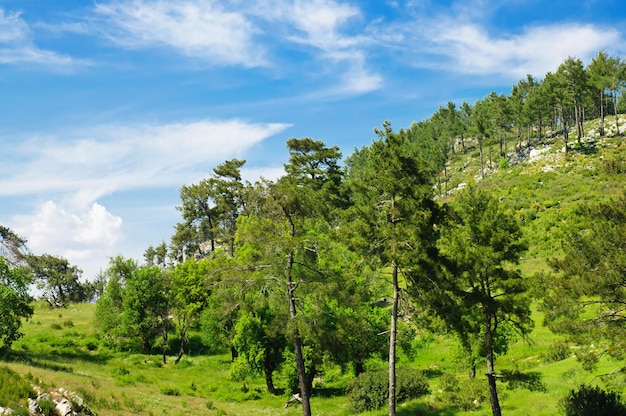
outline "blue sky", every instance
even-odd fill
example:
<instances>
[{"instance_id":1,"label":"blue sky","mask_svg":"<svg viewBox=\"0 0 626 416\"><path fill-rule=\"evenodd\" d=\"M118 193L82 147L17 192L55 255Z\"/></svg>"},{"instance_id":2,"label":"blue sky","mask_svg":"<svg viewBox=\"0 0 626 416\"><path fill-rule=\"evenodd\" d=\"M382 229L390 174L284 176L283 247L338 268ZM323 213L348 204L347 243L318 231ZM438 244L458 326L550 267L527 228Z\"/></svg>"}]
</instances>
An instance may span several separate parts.
<instances>
[{"instance_id":1,"label":"blue sky","mask_svg":"<svg viewBox=\"0 0 626 416\"><path fill-rule=\"evenodd\" d=\"M198 182L222 161L235 157L248 160L243 175L252 182L260 176L276 179L288 157L284 142L291 137L310 137L341 148L345 156L374 139L373 128L390 119L396 129L426 118L449 100L474 102L492 90L504 93L528 73L540 78L570 55L580 58L587 64L600 49L624 57L626 7L621 0L588 1L562 0L457 1L413 0L399 1L289 0L0 0L0 222L27 238L32 252L60 255L82 268L87 279L106 267L109 257L120 253L140 260L146 246L169 240L179 216L179 186Z\"/></svg>"}]
</instances>

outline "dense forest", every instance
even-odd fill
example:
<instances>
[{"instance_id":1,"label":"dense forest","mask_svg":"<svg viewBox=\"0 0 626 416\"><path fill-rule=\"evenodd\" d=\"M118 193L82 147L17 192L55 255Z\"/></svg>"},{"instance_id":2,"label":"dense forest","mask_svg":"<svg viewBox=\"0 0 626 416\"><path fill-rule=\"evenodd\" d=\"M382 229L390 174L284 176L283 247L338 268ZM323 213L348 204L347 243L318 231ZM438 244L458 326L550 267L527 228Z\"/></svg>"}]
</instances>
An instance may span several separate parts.
<instances>
[{"instance_id":1,"label":"dense forest","mask_svg":"<svg viewBox=\"0 0 626 416\"><path fill-rule=\"evenodd\" d=\"M519 181L514 191L489 176L528 159L540 144L558 143L560 163L596 152L606 142L613 146L596 171L587 168L586 178L601 174L622 185L626 165L619 114L624 112L621 96L626 80L626 62L601 50L587 66L573 56L539 80L530 75L513 86L508 95L492 93L472 104L448 102L423 121L395 130L388 120L374 131L375 140L344 158L339 148L311 138L290 138L286 144L289 155L282 178L244 183L240 172L246 161L231 158L215 168L204 180L180 187L180 220L169 240L146 248L143 260L117 255L94 281L81 281L81 271L60 256L31 254L26 241L6 227L0 227L0 346L8 360L18 354L11 346L21 338L24 322L34 311L29 285L36 284L50 308L62 310L72 303L95 301L93 328L103 345L116 353L158 355L162 365L182 365L190 354L230 354L229 379L245 384L260 376L268 393L288 396L305 416L317 413L311 405L317 382L332 365L350 379L344 391L354 413L387 408L389 416L397 414L396 404L428 393L428 376L398 358L416 355L415 340L427 333L451 336L459 347L458 364L469 378L483 385L492 415L502 415L501 386L508 374L498 370L497 361L518 340L530 342L530 331L543 324L561 337L583 367L592 370L607 356L623 366L603 376L601 387L582 385L563 399L562 409L570 416L599 401L609 414L626 414L626 406L615 391L623 391L626 330L626 256L626 196L619 185L595 199L576 199L549 228L541 228L541 210L567 201L533 200L533 192L544 183ZM532 318L535 309L543 313L543 323ZM470 160L477 160L476 173L471 173Z\"/></svg>"}]
</instances>

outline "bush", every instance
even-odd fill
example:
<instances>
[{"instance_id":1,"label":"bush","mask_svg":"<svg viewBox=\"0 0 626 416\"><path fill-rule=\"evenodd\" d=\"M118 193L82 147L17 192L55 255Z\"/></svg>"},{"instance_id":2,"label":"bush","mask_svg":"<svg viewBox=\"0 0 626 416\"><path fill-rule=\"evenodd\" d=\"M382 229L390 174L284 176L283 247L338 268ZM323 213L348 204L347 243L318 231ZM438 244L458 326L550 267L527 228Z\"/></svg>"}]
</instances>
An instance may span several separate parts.
<instances>
[{"instance_id":1,"label":"bush","mask_svg":"<svg viewBox=\"0 0 626 416\"><path fill-rule=\"evenodd\" d=\"M610 175L618 175L626 172L626 164L624 161L623 157L619 156L612 156L614 157L609 157L604 160L601 165L602 170L605 174Z\"/></svg>"},{"instance_id":2,"label":"bush","mask_svg":"<svg viewBox=\"0 0 626 416\"><path fill-rule=\"evenodd\" d=\"M465 378L460 381L454 374L446 373L440 379L442 394L441 398L442 402L449 406L455 407L462 411L470 411L474 410L489 397L488 386L484 379L470 378Z\"/></svg>"},{"instance_id":3,"label":"bush","mask_svg":"<svg viewBox=\"0 0 626 416\"><path fill-rule=\"evenodd\" d=\"M566 343L562 341L558 341L550 345L550 346L544 357L547 362L556 362L561 361L569 357L571 354L569 347Z\"/></svg>"},{"instance_id":4,"label":"bush","mask_svg":"<svg viewBox=\"0 0 626 416\"><path fill-rule=\"evenodd\" d=\"M41 410L41 413L46 416L57 416L58 414L56 410L56 406L54 402L52 400L48 399L40 399L37 403L37 404Z\"/></svg>"},{"instance_id":5,"label":"bush","mask_svg":"<svg viewBox=\"0 0 626 416\"><path fill-rule=\"evenodd\" d=\"M607 392L598 387L593 387L585 385L581 385L578 390L571 390L567 397L560 402L561 407L567 416L626 416L626 405L622 402L620 394L615 392Z\"/></svg>"},{"instance_id":6,"label":"bush","mask_svg":"<svg viewBox=\"0 0 626 416\"><path fill-rule=\"evenodd\" d=\"M162 394L169 396L180 396L180 392L177 388L167 386L169 387L161 387L160 391L161 391Z\"/></svg>"},{"instance_id":7,"label":"bush","mask_svg":"<svg viewBox=\"0 0 626 416\"><path fill-rule=\"evenodd\" d=\"M30 416L29 410L27 408L23 407L18 407L13 409L12 408L13 412L12 411L11 416Z\"/></svg>"},{"instance_id":8,"label":"bush","mask_svg":"<svg viewBox=\"0 0 626 416\"><path fill-rule=\"evenodd\" d=\"M16 407L23 404L26 404L28 398L35 398L36 394L29 383L18 374L6 367L0 367L0 404L9 407Z\"/></svg>"},{"instance_id":9,"label":"bush","mask_svg":"<svg viewBox=\"0 0 626 416\"><path fill-rule=\"evenodd\" d=\"M378 370L365 372L349 382L346 391L351 408L357 412L361 412L379 409L385 406L388 401L388 370ZM426 378L421 371L410 367L401 367L397 369L396 378L396 398L398 402L407 401L428 393L429 389L428 383Z\"/></svg>"}]
</instances>

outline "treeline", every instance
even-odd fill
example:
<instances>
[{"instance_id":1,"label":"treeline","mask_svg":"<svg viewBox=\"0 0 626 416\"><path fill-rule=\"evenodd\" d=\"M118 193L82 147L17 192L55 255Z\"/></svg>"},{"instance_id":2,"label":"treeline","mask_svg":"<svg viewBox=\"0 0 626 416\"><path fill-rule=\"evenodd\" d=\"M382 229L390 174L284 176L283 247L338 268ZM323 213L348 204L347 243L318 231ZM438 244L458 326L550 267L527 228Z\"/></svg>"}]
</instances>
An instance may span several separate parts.
<instances>
[{"instance_id":1,"label":"treeline","mask_svg":"<svg viewBox=\"0 0 626 416\"><path fill-rule=\"evenodd\" d=\"M207 179L180 188L182 218L169 242L146 248L143 263L117 255L86 293L98 293L96 324L109 345L120 350L151 353L158 349L164 362L174 352L178 363L192 344L191 334L201 334L201 343L212 352L232 352L231 377L239 380L264 375L268 391L275 392L274 373L279 370L288 375L286 389L299 393L305 415L311 415L310 400L314 380L329 362L359 376L372 356L388 360L388 414L395 415L397 346L408 356L417 329L443 328L457 335L474 376L478 365L485 365L493 415L501 414L496 381L495 356L505 353L515 336L525 337L533 327L529 309L533 295L538 295L553 330L569 334L572 341L586 345L590 336L618 358L623 351L623 314L618 306L626 300L623 254L617 249L625 243L626 198L611 204L580 208L593 220L593 231L570 233L561 258L551 264L555 272L533 278L533 286L543 290L530 293L530 277L523 277L516 265L528 246L515 215L485 190L469 187L447 204L435 199L436 188L447 181L447 159L478 145L484 168L483 146L499 146L500 157L545 135L562 135L567 151L570 127L574 125L578 142L585 136L581 122L591 117L601 117L599 137L608 133L603 114L615 114L614 134L620 134L617 116L619 95L626 76L623 61L600 52L586 68L579 59L569 58L541 81L529 77L514 86L509 96L491 94L472 105L448 103L427 119L395 132L388 121L375 131L376 139L343 160L338 148L310 138L293 138L287 141L289 156L284 176L274 181L243 182L240 172L246 161L233 159L218 165ZM68 264L50 267L63 259L38 256L23 269L38 277L56 305L69 300L66 287L45 276L80 275ZM593 326L586 315L577 315L585 301L594 303ZM11 274L20 268L7 266L2 283L20 280ZM598 357L596 349L585 356L590 367ZM599 276L584 270L593 265ZM12 241L7 229L3 242ZM172 352L172 338L178 343Z\"/></svg>"}]
</instances>

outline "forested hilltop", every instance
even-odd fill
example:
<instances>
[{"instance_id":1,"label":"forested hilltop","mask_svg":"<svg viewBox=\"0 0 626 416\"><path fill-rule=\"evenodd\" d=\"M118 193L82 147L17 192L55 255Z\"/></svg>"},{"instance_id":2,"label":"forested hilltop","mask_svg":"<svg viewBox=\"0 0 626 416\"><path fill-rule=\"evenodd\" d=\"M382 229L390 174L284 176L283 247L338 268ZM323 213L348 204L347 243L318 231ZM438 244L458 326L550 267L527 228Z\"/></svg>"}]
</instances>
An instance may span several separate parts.
<instances>
[{"instance_id":1,"label":"forested hilltop","mask_svg":"<svg viewBox=\"0 0 626 416\"><path fill-rule=\"evenodd\" d=\"M626 63L601 51L588 65L571 57L541 80L529 76L513 86L509 95L492 93L472 104L447 102L427 119L397 130L386 120L375 131L375 140L344 158L339 148L311 138L289 138L284 177L252 183L242 181L243 160L226 160L200 182L180 187L180 221L169 239L146 249L143 260L117 255L95 282L82 282L80 270L61 257L29 253L26 242L6 227L0 228L0 345L8 370L1 375L0 404L24 413L33 384L44 390L62 387L76 393L72 402L75 413L122 414L412 414L539 415L626 414L620 394L625 391L626 213L623 99ZM26 289L36 282L47 302L34 303Z\"/></svg>"}]
</instances>

